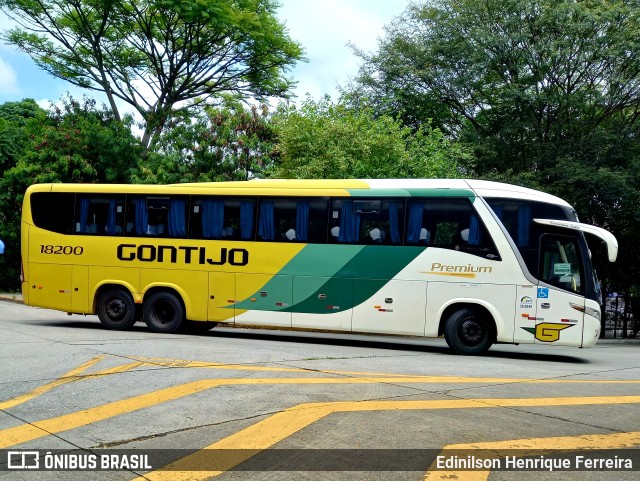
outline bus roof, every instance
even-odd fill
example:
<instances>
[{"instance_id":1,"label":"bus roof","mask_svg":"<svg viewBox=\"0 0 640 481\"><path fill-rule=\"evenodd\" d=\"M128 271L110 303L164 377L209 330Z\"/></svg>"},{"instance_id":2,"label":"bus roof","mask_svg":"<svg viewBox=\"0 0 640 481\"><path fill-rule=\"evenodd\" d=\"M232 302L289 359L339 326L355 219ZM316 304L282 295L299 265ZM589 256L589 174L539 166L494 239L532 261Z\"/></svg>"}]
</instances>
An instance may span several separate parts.
<instances>
[{"instance_id":1,"label":"bus roof","mask_svg":"<svg viewBox=\"0 0 640 481\"><path fill-rule=\"evenodd\" d=\"M523 199L562 205L568 207L572 206L564 200L560 198L550 194L532 189L510 184L479 180L467 180L468 185L475 191L478 196L488 198L494 197Z\"/></svg>"},{"instance_id":2,"label":"bus roof","mask_svg":"<svg viewBox=\"0 0 640 481\"><path fill-rule=\"evenodd\" d=\"M214 189L229 195L299 195L356 196L371 195L394 196L420 196L434 190L449 191L445 195L474 195L491 198L510 198L544 202L571 207L568 203L558 197L528 188L497 182L462 179L255 179L247 181L184 183L164 185L138 184L37 184L30 187L29 192L45 191L62 192L120 193L165 195L169 193L194 194L211 194Z\"/></svg>"}]
</instances>

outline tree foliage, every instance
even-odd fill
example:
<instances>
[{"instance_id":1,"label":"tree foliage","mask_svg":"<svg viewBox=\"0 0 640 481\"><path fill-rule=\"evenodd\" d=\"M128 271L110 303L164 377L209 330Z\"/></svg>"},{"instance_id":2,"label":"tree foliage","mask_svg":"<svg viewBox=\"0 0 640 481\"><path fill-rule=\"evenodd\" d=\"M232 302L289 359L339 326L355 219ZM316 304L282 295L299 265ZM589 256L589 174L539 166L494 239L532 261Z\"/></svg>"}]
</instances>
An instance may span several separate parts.
<instances>
[{"instance_id":1,"label":"tree foliage","mask_svg":"<svg viewBox=\"0 0 640 481\"><path fill-rule=\"evenodd\" d=\"M67 98L62 108L54 106L45 119L27 122L25 129L29 136L29 143L24 147L16 166L4 174L16 180L22 175L32 183L55 182L67 182L90 183L100 182L111 183L125 183L129 181L133 163L141 155L141 146L131 132L131 118L126 119L126 123L116 120L111 112L105 109L97 109L94 100L85 99L83 103Z\"/></svg>"},{"instance_id":2,"label":"tree foliage","mask_svg":"<svg viewBox=\"0 0 640 481\"><path fill-rule=\"evenodd\" d=\"M386 178L413 177L453 177L460 174L458 161L466 159L468 155L459 146L448 141L440 131L427 125L413 132L407 127L403 127L399 121L387 115L376 117L371 107L363 105L353 109L344 103L334 103L328 98L316 102L308 98L299 109L282 107L275 120L278 137L279 164L273 175L288 178Z\"/></svg>"},{"instance_id":3,"label":"tree foliage","mask_svg":"<svg viewBox=\"0 0 640 481\"><path fill-rule=\"evenodd\" d=\"M301 47L289 38L285 29L275 16L276 3L271 0L0 0L0 8L14 18L19 26L4 34L4 39L29 54L39 66L53 75L81 87L105 93L110 107L117 118L121 118L119 103L124 102L134 108L142 117L144 131L142 142L147 149L153 147L168 120L194 103L200 103L224 94L256 97L285 95L292 82L283 75L301 56Z\"/></svg>"},{"instance_id":4,"label":"tree foliage","mask_svg":"<svg viewBox=\"0 0 640 481\"><path fill-rule=\"evenodd\" d=\"M276 135L271 119L271 113L266 105L249 107L231 98L227 98L223 106L217 107L207 107L199 116L183 115L173 119L160 139L158 145L158 152L143 160L133 177L133 181L144 183L165 183L245 180L261 176L272 167L274 146Z\"/></svg>"},{"instance_id":5,"label":"tree foliage","mask_svg":"<svg viewBox=\"0 0 640 481\"><path fill-rule=\"evenodd\" d=\"M47 113L31 101L0 105L0 127L7 127L0 131L0 139L4 132L20 132L12 151L14 164L1 172L0 185L0 236L6 244L5 255L0 257L0 289L13 289L17 288L20 269L20 213L25 190L30 184L47 182L110 183L128 183L133 170L140 161L142 150L140 143L131 133L131 119L125 119L128 123L116 120L110 111L97 108L93 99L80 102L68 98L61 108L55 107Z\"/></svg>"},{"instance_id":6,"label":"tree foliage","mask_svg":"<svg viewBox=\"0 0 640 481\"><path fill-rule=\"evenodd\" d=\"M39 107L33 99L26 99L19 102L10 102L0 105L0 177L7 170L15 165L22 148L27 140L24 130L24 128L28 121L33 118L43 119L46 115L45 110Z\"/></svg>"},{"instance_id":7,"label":"tree foliage","mask_svg":"<svg viewBox=\"0 0 640 481\"><path fill-rule=\"evenodd\" d=\"M581 141L603 122L621 113L630 124L637 120L640 95L640 43L637 36L640 18L638 2L595 0L585 2L545 0L492 0L481 2L470 0L439 0L414 4L387 29L387 37L381 41L379 51L371 56L361 53L365 61L359 83L378 97L380 103L404 114L410 124L432 117L451 132L471 128L487 138L500 132L502 138L523 145L520 152L505 152L514 160L531 158L535 149L557 140ZM525 168L545 167L528 164Z\"/></svg>"}]
</instances>

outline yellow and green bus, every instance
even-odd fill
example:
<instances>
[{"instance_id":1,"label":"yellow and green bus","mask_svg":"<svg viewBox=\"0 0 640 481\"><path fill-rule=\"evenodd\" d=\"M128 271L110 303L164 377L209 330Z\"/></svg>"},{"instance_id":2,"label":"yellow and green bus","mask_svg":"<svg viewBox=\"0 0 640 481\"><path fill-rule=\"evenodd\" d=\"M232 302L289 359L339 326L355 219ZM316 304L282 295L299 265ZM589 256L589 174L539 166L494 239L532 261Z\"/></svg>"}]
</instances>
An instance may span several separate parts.
<instances>
[{"instance_id":1,"label":"yellow and green bus","mask_svg":"<svg viewBox=\"0 0 640 481\"><path fill-rule=\"evenodd\" d=\"M25 304L80 314L97 314L104 328L122 330L142 319L151 331L173 333L185 327L208 329L219 323L434 337L443 335L453 351L464 354L480 354L496 343L541 343L586 347L594 345L600 333L600 293L584 233L595 235L607 244L610 262L617 256L617 239L604 229L579 223L575 211L563 200L541 192L506 184L472 180L391 179L387 180L275 180L163 185L39 184L27 188L22 213L22 290Z\"/></svg>"}]
</instances>

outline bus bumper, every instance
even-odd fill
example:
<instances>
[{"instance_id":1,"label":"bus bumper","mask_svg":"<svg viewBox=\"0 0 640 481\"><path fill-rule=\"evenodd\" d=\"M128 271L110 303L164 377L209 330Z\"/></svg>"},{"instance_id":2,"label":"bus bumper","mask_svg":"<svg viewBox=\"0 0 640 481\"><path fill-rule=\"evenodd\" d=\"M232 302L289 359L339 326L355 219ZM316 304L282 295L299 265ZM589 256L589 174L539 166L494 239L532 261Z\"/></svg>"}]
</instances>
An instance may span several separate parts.
<instances>
[{"instance_id":1,"label":"bus bumper","mask_svg":"<svg viewBox=\"0 0 640 481\"><path fill-rule=\"evenodd\" d=\"M21 285L21 289L23 300L23 304L25 305L29 305L29 294L28 283L26 282L22 282Z\"/></svg>"},{"instance_id":2,"label":"bus bumper","mask_svg":"<svg viewBox=\"0 0 640 481\"><path fill-rule=\"evenodd\" d=\"M601 327L600 321L588 315L584 315L583 340L581 347L585 348L592 347L597 341L600 335Z\"/></svg>"}]
</instances>

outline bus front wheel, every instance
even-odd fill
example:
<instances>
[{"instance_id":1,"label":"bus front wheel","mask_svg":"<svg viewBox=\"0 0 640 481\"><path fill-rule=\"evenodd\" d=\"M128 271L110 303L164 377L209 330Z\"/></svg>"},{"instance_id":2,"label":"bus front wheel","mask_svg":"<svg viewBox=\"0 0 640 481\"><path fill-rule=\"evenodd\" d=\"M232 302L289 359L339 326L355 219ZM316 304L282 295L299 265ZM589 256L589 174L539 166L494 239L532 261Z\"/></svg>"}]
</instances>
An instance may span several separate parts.
<instances>
[{"instance_id":1,"label":"bus front wheel","mask_svg":"<svg viewBox=\"0 0 640 481\"><path fill-rule=\"evenodd\" d=\"M157 292L152 294L144 303L143 308L143 319L150 331L162 333L173 333L179 330L184 320L185 314L181 300L175 295L169 292Z\"/></svg>"},{"instance_id":2,"label":"bus front wheel","mask_svg":"<svg viewBox=\"0 0 640 481\"><path fill-rule=\"evenodd\" d=\"M120 288L110 289L101 294L97 303L97 313L100 321L106 329L115 330L124 330L130 328L136 321L135 316L136 310L134 302L129 292Z\"/></svg>"},{"instance_id":3,"label":"bus front wheel","mask_svg":"<svg viewBox=\"0 0 640 481\"><path fill-rule=\"evenodd\" d=\"M490 321L485 316L480 313L468 308L464 308L453 312L447 319L444 330L445 338L448 345L454 352L464 355L475 355L484 353L490 348L494 341L494 336Z\"/></svg>"}]
</instances>

